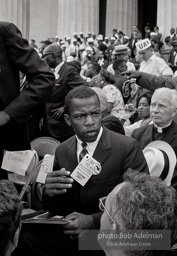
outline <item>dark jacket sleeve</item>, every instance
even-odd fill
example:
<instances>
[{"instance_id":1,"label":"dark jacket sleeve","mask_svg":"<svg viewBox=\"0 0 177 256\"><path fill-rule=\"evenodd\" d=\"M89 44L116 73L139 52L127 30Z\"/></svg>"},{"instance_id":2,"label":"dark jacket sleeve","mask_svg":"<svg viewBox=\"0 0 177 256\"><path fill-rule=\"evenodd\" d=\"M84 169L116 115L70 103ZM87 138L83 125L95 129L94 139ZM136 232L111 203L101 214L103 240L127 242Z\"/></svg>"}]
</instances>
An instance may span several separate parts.
<instances>
[{"instance_id":1,"label":"dark jacket sleeve","mask_svg":"<svg viewBox=\"0 0 177 256\"><path fill-rule=\"evenodd\" d=\"M7 23L7 24L4 28L3 38L9 60L10 65L15 69L22 72L26 75L27 85L20 94L20 89L14 84L14 89L13 100L9 102L6 106L4 110L15 120L19 123L23 123L36 109L41 104L45 103L51 92L55 81L55 78L47 64L41 59L35 49L28 44L27 40L23 39L19 30L16 26L11 23Z\"/></svg>"},{"instance_id":2,"label":"dark jacket sleeve","mask_svg":"<svg viewBox=\"0 0 177 256\"><path fill-rule=\"evenodd\" d=\"M171 77L173 78L160 76L159 77L154 75L142 72L140 79L137 82L138 85L142 86L142 87L147 89L153 91L156 89L163 87L167 87L171 89L177 89L177 77Z\"/></svg>"}]
</instances>

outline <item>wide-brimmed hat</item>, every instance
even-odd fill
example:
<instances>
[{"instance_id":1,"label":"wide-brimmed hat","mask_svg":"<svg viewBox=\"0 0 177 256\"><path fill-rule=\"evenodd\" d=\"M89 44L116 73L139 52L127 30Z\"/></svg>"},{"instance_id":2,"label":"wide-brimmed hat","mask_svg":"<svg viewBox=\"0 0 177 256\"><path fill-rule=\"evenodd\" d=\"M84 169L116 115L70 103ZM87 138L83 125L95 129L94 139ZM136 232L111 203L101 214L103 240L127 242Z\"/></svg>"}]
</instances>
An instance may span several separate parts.
<instances>
[{"instance_id":1,"label":"wide-brimmed hat","mask_svg":"<svg viewBox=\"0 0 177 256\"><path fill-rule=\"evenodd\" d=\"M129 48L125 45L118 45L116 46L115 47L115 48L112 53L115 55L124 54L126 53L127 55L129 52Z\"/></svg>"},{"instance_id":2,"label":"wide-brimmed hat","mask_svg":"<svg viewBox=\"0 0 177 256\"><path fill-rule=\"evenodd\" d=\"M149 168L150 175L153 176L161 178L165 182L167 186L170 186L175 167L177 162L176 155L172 147L167 143L166 142L157 140L148 144L144 149L143 152Z\"/></svg>"},{"instance_id":3,"label":"wide-brimmed hat","mask_svg":"<svg viewBox=\"0 0 177 256\"><path fill-rule=\"evenodd\" d=\"M151 47L151 43L149 39L147 38L144 39L139 41L135 44L136 48L136 49L138 53L147 49L150 47Z\"/></svg>"}]
</instances>

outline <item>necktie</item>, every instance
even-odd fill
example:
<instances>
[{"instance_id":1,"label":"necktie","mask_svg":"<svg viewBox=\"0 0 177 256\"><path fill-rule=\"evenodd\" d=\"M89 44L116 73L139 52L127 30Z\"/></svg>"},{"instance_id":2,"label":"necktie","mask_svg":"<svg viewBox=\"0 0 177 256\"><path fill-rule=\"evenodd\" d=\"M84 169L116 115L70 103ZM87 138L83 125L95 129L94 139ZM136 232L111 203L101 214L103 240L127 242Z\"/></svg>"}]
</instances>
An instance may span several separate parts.
<instances>
[{"instance_id":1,"label":"necktie","mask_svg":"<svg viewBox=\"0 0 177 256\"><path fill-rule=\"evenodd\" d=\"M86 148L87 146L88 145L84 142L82 142L81 146L82 144L82 149L79 155L79 163L81 161L88 152Z\"/></svg>"}]
</instances>

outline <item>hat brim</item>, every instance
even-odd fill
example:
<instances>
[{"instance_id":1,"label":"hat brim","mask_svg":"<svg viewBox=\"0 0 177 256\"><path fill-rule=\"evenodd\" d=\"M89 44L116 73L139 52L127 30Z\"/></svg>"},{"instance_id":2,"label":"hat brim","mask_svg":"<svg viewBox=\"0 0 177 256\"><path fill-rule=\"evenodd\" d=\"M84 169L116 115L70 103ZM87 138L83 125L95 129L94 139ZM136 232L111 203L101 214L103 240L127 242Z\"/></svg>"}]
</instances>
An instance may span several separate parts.
<instances>
[{"instance_id":1,"label":"hat brim","mask_svg":"<svg viewBox=\"0 0 177 256\"><path fill-rule=\"evenodd\" d=\"M169 171L167 176L164 181L165 181L165 183L169 186L171 185L171 181L174 171L177 161L176 155L172 147L166 142L158 140L154 141L150 143L145 147L143 151L146 149L150 147L164 151L167 155L169 160Z\"/></svg>"},{"instance_id":2,"label":"hat brim","mask_svg":"<svg viewBox=\"0 0 177 256\"><path fill-rule=\"evenodd\" d=\"M118 51L113 50L112 54L117 55L125 54L129 54L129 51L122 51L116 52Z\"/></svg>"}]
</instances>

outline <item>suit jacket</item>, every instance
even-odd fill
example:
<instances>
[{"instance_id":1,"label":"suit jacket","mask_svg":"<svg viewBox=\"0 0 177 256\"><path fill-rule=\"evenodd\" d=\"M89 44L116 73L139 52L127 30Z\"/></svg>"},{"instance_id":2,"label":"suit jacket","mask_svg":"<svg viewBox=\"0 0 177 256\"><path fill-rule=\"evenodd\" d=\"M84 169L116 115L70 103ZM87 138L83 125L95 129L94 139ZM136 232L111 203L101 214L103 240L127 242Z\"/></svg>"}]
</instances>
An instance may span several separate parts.
<instances>
[{"instance_id":1,"label":"suit jacket","mask_svg":"<svg viewBox=\"0 0 177 256\"><path fill-rule=\"evenodd\" d=\"M35 49L29 45L26 39L23 39L20 31L14 24L7 22L0 22L0 110L4 110L11 116L11 121L3 127L0 127L0 163L1 161L1 153L3 149L12 150L21 150L30 148L30 142L27 129L27 121L36 110L37 106L44 104L45 100L49 97L54 83L54 76L47 65L38 55ZM20 84L19 71L26 75L27 85L20 94Z\"/></svg>"},{"instance_id":2,"label":"suit jacket","mask_svg":"<svg viewBox=\"0 0 177 256\"><path fill-rule=\"evenodd\" d=\"M153 91L156 89L163 87L166 87L172 89L177 89L177 77L166 77L160 76L160 77L150 74L142 72L141 71L141 75L140 79L137 79L136 83L142 87L147 89Z\"/></svg>"},{"instance_id":3,"label":"suit jacket","mask_svg":"<svg viewBox=\"0 0 177 256\"><path fill-rule=\"evenodd\" d=\"M142 150L151 142L153 141L153 124L152 124L134 130L133 134L132 132L132 137L136 139L139 143L141 147ZM165 135L164 136L162 140L168 143L172 147L175 152L175 153L177 157L177 124L173 122L172 123L167 132L163 134ZM177 166L176 166L172 179L171 185L177 189Z\"/></svg>"},{"instance_id":4,"label":"suit jacket","mask_svg":"<svg viewBox=\"0 0 177 256\"><path fill-rule=\"evenodd\" d=\"M85 214L92 214L97 228L98 227L101 214L99 211L99 198L106 196L118 184L122 182L122 175L129 167L144 172L148 172L147 165L144 157L137 141L133 139L117 133L110 131L103 127L103 133L93 155L93 157L101 164L102 168L101 173L97 175L93 175L89 180L84 187L83 187L74 181L72 188L70 189L64 194L57 196L50 197L44 196L44 201L47 209L49 209L52 213L65 215L75 211ZM54 169L58 170L63 167L72 173L75 168L78 164L77 157L77 146L76 137L74 136L63 143L59 145L56 151Z\"/></svg>"},{"instance_id":5,"label":"suit jacket","mask_svg":"<svg viewBox=\"0 0 177 256\"><path fill-rule=\"evenodd\" d=\"M70 90L77 86L85 85L85 82L81 76L76 72L74 68L64 63L60 69L58 73L58 76L55 81L55 85L53 89L52 93L49 99L46 104L46 114L44 128L44 135L50 136L57 139L59 141L61 137L66 136L72 136L74 133L72 128L70 127L65 123L63 115L62 115L60 119L58 120L52 117L52 112L50 111L64 106L65 97Z\"/></svg>"}]
</instances>

